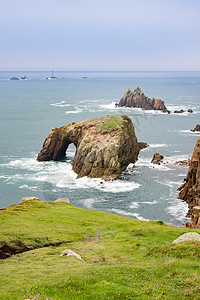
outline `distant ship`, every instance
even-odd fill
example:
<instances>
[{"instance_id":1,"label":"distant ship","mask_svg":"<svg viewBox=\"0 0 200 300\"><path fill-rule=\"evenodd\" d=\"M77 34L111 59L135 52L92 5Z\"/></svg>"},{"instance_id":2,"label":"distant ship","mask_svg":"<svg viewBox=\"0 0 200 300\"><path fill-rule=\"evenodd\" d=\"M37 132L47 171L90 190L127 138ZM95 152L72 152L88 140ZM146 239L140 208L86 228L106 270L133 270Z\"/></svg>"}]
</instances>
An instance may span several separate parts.
<instances>
[{"instance_id":1,"label":"distant ship","mask_svg":"<svg viewBox=\"0 0 200 300\"><path fill-rule=\"evenodd\" d=\"M55 77L54 75L54 71L52 71L52 76L50 77L45 78L48 80L51 79L57 79L56 75Z\"/></svg>"}]
</instances>

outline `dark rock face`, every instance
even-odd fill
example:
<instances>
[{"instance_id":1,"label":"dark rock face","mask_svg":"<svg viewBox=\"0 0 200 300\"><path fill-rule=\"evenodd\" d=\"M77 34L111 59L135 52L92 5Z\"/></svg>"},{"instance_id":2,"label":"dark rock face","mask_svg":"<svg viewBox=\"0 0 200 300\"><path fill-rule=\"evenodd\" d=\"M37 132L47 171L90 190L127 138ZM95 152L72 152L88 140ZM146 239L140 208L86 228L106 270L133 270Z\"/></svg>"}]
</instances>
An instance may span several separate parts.
<instances>
[{"instance_id":1,"label":"dark rock face","mask_svg":"<svg viewBox=\"0 0 200 300\"><path fill-rule=\"evenodd\" d=\"M146 143L144 142L138 142L139 149L141 150L148 147L150 146Z\"/></svg>"},{"instance_id":2,"label":"dark rock face","mask_svg":"<svg viewBox=\"0 0 200 300\"><path fill-rule=\"evenodd\" d=\"M195 128L192 130L192 129L189 131L196 132L200 132L200 125L198 123Z\"/></svg>"},{"instance_id":3,"label":"dark rock face","mask_svg":"<svg viewBox=\"0 0 200 300\"><path fill-rule=\"evenodd\" d=\"M147 110L159 110L163 112L169 112L166 107L164 103L165 102L160 99L155 98L149 99L151 98L146 97L139 87L138 87L133 91L132 91L129 89L126 93L121 99L119 103L120 104L116 104L117 107L126 107L141 108Z\"/></svg>"},{"instance_id":4,"label":"dark rock face","mask_svg":"<svg viewBox=\"0 0 200 300\"><path fill-rule=\"evenodd\" d=\"M192 216L193 214L193 208L197 206L200 206L200 138L199 138L196 144L192 155L191 160L190 166L184 183L182 185L178 190L180 191L179 195L179 199L181 199L187 202L188 204L189 211L188 212L188 216Z\"/></svg>"},{"instance_id":5,"label":"dark rock face","mask_svg":"<svg viewBox=\"0 0 200 300\"><path fill-rule=\"evenodd\" d=\"M164 156L158 153L155 153L151 162L151 163L161 165L159 164L163 163Z\"/></svg>"},{"instance_id":6,"label":"dark rock face","mask_svg":"<svg viewBox=\"0 0 200 300\"><path fill-rule=\"evenodd\" d=\"M40 152L37 159L39 161L58 160L65 155L67 149L70 143L73 143L76 147L76 152L73 163L73 169L78 178L85 176L96 178L101 178L107 180L112 180L117 179L130 163L134 163L137 159L139 151L139 147L132 122L128 116L124 115L118 115L112 116L99 117L65 126L65 124L59 128L53 128L52 131L46 139Z\"/></svg>"},{"instance_id":7,"label":"dark rock face","mask_svg":"<svg viewBox=\"0 0 200 300\"><path fill-rule=\"evenodd\" d=\"M188 109L187 112L192 113L193 113L193 110L192 109Z\"/></svg>"}]
</instances>

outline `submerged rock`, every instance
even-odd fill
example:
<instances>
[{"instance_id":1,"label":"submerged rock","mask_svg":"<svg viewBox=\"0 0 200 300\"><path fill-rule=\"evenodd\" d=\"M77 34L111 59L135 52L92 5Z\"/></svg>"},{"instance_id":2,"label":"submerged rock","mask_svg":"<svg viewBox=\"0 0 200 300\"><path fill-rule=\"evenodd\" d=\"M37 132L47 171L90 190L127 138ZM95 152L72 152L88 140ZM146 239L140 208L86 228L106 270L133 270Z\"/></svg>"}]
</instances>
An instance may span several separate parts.
<instances>
[{"instance_id":1,"label":"submerged rock","mask_svg":"<svg viewBox=\"0 0 200 300\"><path fill-rule=\"evenodd\" d=\"M116 104L117 107L121 107L125 106L126 107L141 108L145 110L161 110L159 111L170 113L167 109L164 103L164 101L158 98L154 98L150 99L150 98L144 95L144 94L138 86L134 91L131 91L129 88L128 90L124 96L121 99L119 103L120 104Z\"/></svg>"},{"instance_id":2,"label":"submerged rock","mask_svg":"<svg viewBox=\"0 0 200 300\"><path fill-rule=\"evenodd\" d=\"M120 115L110 116L108 115L104 117L98 117L76 123L72 125L64 125L59 128L54 127L49 135L44 142L43 147L37 158L38 161L58 160L64 156L70 143L73 143L76 147L76 153L72 164L74 172L78 174L78 178L85 176L96 178L101 178L105 180L113 180L118 178L130 163L135 163L139 153L139 148L133 124L129 117L125 115Z\"/></svg>"},{"instance_id":3,"label":"submerged rock","mask_svg":"<svg viewBox=\"0 0 200 300\"><path fill-rule=\"evenodd\" d=\"M187 112L192 113L193 113L193 110L192 109L188 109Z\"/></svg>"},{"instance_id":4,"label":"submerged rock","mask_svg":"<svg viewBox=\"0 0 200 300\"><path fill-rule=\"evenodd\" d=\"M177 161L174 163L175 165L182 166L183 167L191 165L190 164L190 159L186 159L188 160Z\"/></svg>"},{"instance_id":5,"label":"submerged rock","mask_svg":"<svg viewBox=\"0 0 200 300\"><path fill-rule=\"evenodd\" d=\"M179 113L184 113L185 112L182 108L181 110L175 110L174 113L181 114Z\"/></svg>"},{"instance_id":6,"label":"submerged rock","mask_svg":"<svg viewBox=\"0 0 200 300\"><path fill-rule=\"evenodd\" d=\"M195 132L200 132L200 125L198 123L195 128L190 130L190 131Z\"/></svg>"},{"instance_id":7,"label":"submerged rock","mask_svg":"<svg viewBox=\"0 0 200 300\"><path fill-rule=\"evenodd\" d=\"M159 164L163 163L164 156L158 153L155 153L151 162L151 163L161 165Z\"/></svg>"}]
</instances>

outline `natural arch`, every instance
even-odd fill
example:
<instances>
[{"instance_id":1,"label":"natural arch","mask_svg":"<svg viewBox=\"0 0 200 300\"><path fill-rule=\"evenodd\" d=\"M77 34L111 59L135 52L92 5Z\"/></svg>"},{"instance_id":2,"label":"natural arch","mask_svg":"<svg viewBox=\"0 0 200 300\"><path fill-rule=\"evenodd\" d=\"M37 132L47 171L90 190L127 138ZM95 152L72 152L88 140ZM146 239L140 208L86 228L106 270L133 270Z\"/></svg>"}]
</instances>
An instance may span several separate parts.
<instances>
[{"instance_id":1,"label":"natural arch","mask_svg":"<svg viewBox=\"0 0 200 300\"><path fill-rule=\"evenodd\" d=\"M78 177L88 176L93 178L100 177L106 180L110 180L118 178L128 165L130 163L134 163L137 159L139 148L132 121L125 115L118 115L112 116L99 117L65 126L65 124L59 128L54 127L49 135L44 142L43 147L37 158L38 161L57 160L65 156L67 150L70 143L74 144L76 148L76 152L73 163L73 170L77 173Z\"/></svg>"}]
</instances>

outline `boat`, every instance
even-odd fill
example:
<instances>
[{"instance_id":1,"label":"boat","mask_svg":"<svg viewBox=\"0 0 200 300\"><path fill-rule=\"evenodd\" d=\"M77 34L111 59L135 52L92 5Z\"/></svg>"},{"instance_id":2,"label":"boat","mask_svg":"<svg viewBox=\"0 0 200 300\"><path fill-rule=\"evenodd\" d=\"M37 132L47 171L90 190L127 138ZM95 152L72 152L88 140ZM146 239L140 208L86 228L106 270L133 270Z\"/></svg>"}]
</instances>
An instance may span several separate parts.
<instances>
[{"instance_id":1,"label":"boat","mask_svg":"<svg viewBox=\"0 0 200 300\"><path fill-rule=\"evenodd\" d=\"M56 75L55 77L54 75L54 71L52 71L52 76L50 77L45 78L48 80L51 79L57 79Z\"/></svg>"}]
</instances>

